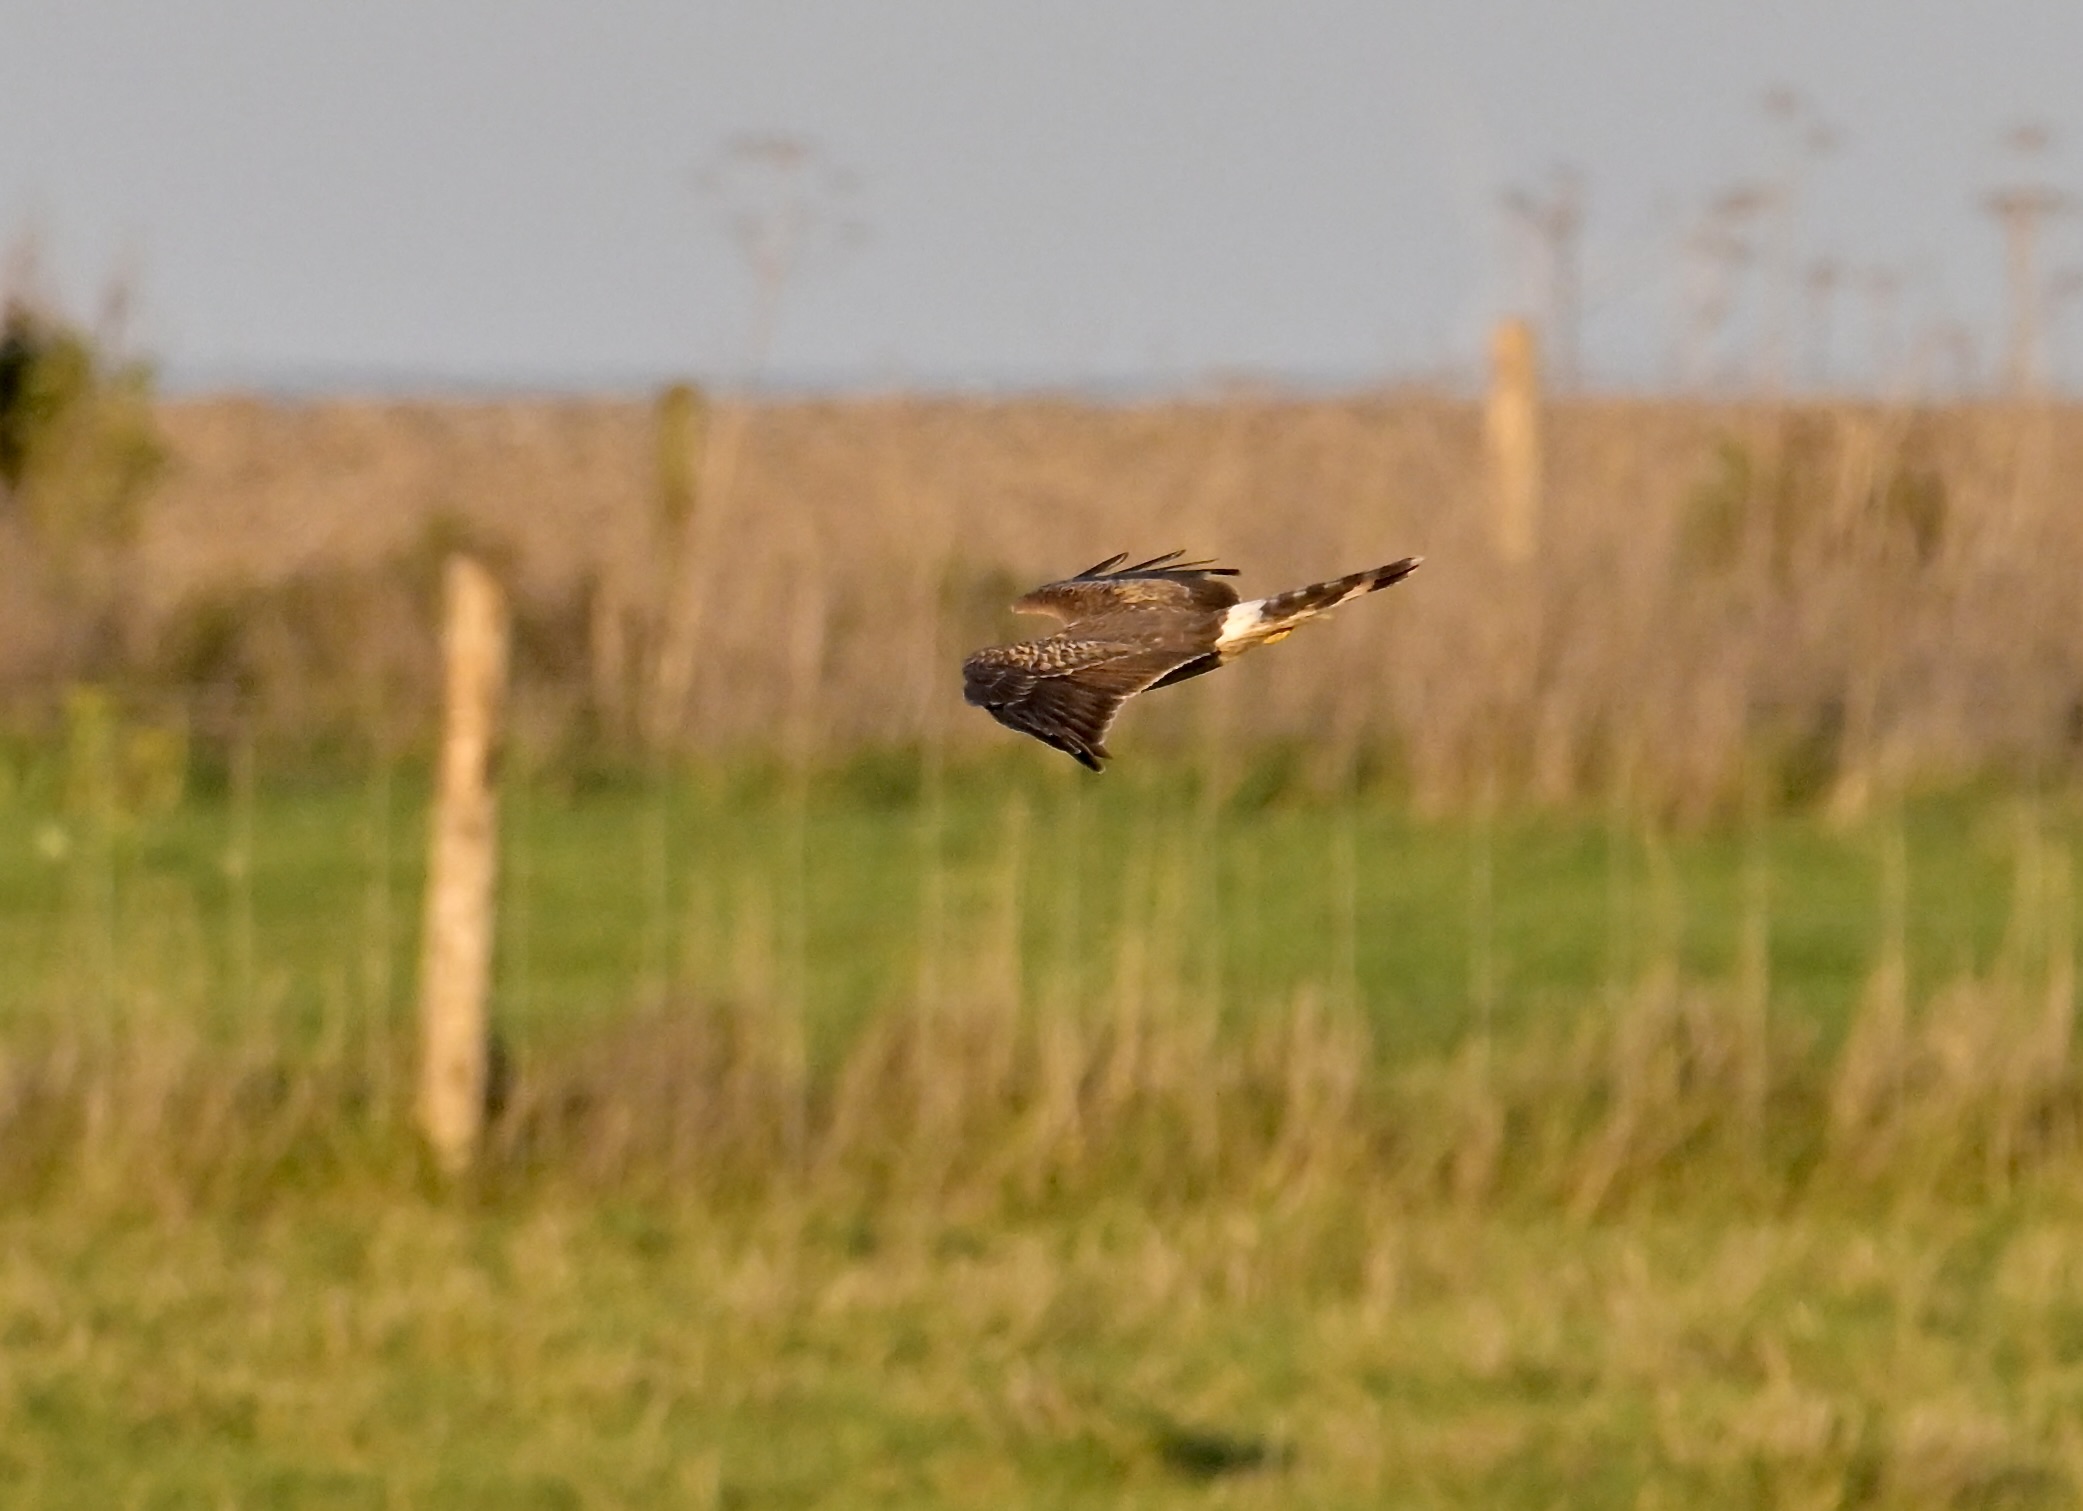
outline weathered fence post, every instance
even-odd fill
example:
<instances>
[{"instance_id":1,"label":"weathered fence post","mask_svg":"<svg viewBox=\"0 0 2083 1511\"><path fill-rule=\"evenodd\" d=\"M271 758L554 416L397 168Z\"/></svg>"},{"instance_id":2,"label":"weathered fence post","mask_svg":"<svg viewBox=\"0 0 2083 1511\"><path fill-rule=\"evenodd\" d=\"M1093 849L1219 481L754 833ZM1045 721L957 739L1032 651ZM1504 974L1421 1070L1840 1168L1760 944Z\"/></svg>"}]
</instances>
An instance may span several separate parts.
<instances>
[{"instance_id":1,"label":"weathered fence post","mask_svg":"<svg viewBox=\"0 0 2083 1511\"><path fill-rule=\"evenodd\" d=\"M471 1165L480 1142L487 1094L489 1033L486 1009L494 934L494 889L497 859L497 802L493 768L507 668L507 608L504 592L494 575L475 558L459 554L448 559L444 581L444 717L432 821L423 949L419 1115L422 1129L441 1168L453 1176Z\"/></svg>"},{"instance_id":2,"label":"weathered fence post","mask_svg":"<svg viewBox=\"0 0 2083 1511\"><path fill-rule=\"evenodd\" d=\"M1485 417L1486 460L1493 543L1500 557L1515 564L1530 561L1537 550L1542 482L1542 455L1540 382L1537 339L1530 321L1515 317L1500 321L1493 334L1491 346L1492 372Z\"/></svg>"}]
</instances>

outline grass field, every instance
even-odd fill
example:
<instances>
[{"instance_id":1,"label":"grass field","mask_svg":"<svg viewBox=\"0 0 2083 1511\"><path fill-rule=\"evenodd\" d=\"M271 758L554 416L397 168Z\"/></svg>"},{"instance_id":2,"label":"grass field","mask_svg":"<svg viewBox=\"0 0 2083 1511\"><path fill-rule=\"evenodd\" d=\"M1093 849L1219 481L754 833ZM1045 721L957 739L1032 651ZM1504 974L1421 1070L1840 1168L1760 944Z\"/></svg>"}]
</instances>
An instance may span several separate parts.
<instances>
[{"instance_id":1,"label":"grass field","mask_svg":"<svg viewBox=\"0 0 2083 1511\"><path fill-rule=\"evenodd\" d=\"M797 782L767 768L691 768L666 776L518 777L506 796L499 1018L519 1041L554 1037L640 1005L722 998L789 1005L827 1051L876 1013L924 993L973 991L983 971L997 994L1042 1004L1101 999L1136 972L1228 1019L1309 989L1364 1011L1392 1055L1437 1055L1477 1031L1564 1020L1656 965L1697 981L1732 981L1757 936L1776 1005L1830 1037L1843 1025L1887 937L1901 933L1914 988L1988 971L2017 927L2018 893L2076 838L2071 802L1967 789L1910 801L1846 826L1792 813L1676 830L1617 809L1423 820L1387 789L1334 800L1309 793L1272 757L1213 797L1185 769L1122 769L1098 781L1030 759L936 775L915 758L885 756ZM422 782L411 767L272 780L219 774L180 800L147 804L24 758L0 814L0 947L16 965L0 983L0 1012L70 1014L83 996L146 998L229 1029L247 1012L302 1025L341 1015L388 1023L412 1000L424 827Z\"/></svg>"},{"instance_id":2,"label":"grass field","mask_svg":"<svg viewBox=\"0 0 2083 1511\"><path fill-rule=\"evenodd\" d=\"M1563 398L1546 405L1537 557L1504 549L1480 405L1429 393L1096 405L1049 398L751 402L672 391L641 402L174 404L135 540L106 516L101 459L50 473L0 537L0 1505L84 1507L1145 1506L2065 1506L2083 1489L2083 1077L2077 1076L2074 884L2083 675L2069 626L2083 539L2069 492L2083 429L2062 405L1734 404ZM1178 547L1235 562L1253 592L1421 551L1409 588L1125 720L1117 768L1095 782L959 704L958 655L1005 633L1016 591L1112 551ZM436 707L435 569L461 543L502 567L517 607L495 1008L500 1048L483 1160L459 1185L434 1178L410 1128L424 770Z\"/></svg>"},{"instance_id":3,"label":"grass field","mask_svg":"<svg viewBox=\"0 0 2083 1511\"><path fill-rule=\"evenodd\" d=\"M510 773L498 1011L517 1066L480 1181L442 1191L404 1129L422 792L412 769L276 772L238 760L154 787L151 760L104 764L17 751L0 808L0 985L14 1040L0 1073L0 1487L11 1505L98 1507L2070 1505L2083 1478L2083 1094L2072 1069L2071 800L1969 789L1883 806L1850 827L1791 811L1678 830L1612 809L1425 820L1386 786L1325 799L1269 757L1216 794L1156 762L1093 781L1033 759L950 769L885 757L798 779L769 769L689 767L672 775Z\"/></svg>"},{"instance_id":4,"label":"grass field","mask_svg":"<svg viewBox=\"0 0 2083 1511\"><path fill-rule=\"evenodd\" d=\"M487 1213L419 1203L295 1200L252 1218L147 1224L9 1216L1 1280L0 1483L12 1505L60 1507L559 1508L638 1506L2063 1506L2083 1469L2083 1219L2072 1199L1992 1208L1756 1216L1717 1206L1590 1227L1546 1217L1401 1213L1355 1193L1319 1193L1162 1214L1124 1208L1020 1228L928 1223L867 1242L811 1209L776 1207L751 1220L578 1201Z\"/></svg>"}]
</instances>

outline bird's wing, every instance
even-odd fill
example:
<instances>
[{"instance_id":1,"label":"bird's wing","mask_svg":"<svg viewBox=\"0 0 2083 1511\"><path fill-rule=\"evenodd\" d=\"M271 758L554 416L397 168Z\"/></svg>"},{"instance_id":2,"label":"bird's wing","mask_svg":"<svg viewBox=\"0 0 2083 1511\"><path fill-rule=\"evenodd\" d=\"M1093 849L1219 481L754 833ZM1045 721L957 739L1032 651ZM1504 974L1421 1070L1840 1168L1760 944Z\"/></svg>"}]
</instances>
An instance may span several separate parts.
<instances>
[{"instance_id":1,"label":"bird's wing","mask_svg":"<svg viewBox=\"0 0 2083 1511\"><path fill-rule=\"evenodd\" d=\"M1103 740L1123 703L1198 654L1197 650L1120 641L1081 639L1066 634L978 651L964 662L964 697L1004 724L1069 754L1096 772L1108 756Z\"/></svg>"},{"instance_id":2,"label":"bird's wing","mask_svg":"<svg viewBox=\"0 0 2083 1511\"><path fill-rule=\"evenodd\" d=\"M1237 575L1236 569L1178 560L1182 553L1176 551L1124 567L1125 555L1111 557L1070 578L1046 584L1027 593L1012 605L1017 612L1050 615L1070 625L1129 607L1152 605L1210 611L1224 610L1238 602L1237 590L1225 579Z\"/></svg>"}]
</instances>

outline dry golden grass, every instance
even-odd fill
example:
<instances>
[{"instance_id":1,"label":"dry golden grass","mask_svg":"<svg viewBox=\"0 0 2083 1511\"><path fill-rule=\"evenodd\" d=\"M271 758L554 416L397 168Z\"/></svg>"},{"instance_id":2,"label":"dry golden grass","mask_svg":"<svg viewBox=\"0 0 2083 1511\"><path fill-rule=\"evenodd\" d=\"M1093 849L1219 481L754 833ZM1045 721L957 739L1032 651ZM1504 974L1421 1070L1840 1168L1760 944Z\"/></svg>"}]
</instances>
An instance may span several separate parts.
<instances>
[{"instance_id":1,"label":"dry golden grass","mask_svg":"<svg viewBox=\"0 0 2083 1511\"><path fill-rule=\"evenodd\" d=\"M668 600L700 626L684 732L709 748L925 743L981 747L1003 735L961 709L951 668L962 652L1003 628L1010 591L1119 549L1187 547L1245 565L1247 586L1268 589L1416 550L1429 558L1420 577L1293 646L1146 708L1123 730L1130 750L1306 734L1328 773L1365 747L1392 761L1428 805L1464 800L1487 787L1561 799L1628 784L1638 799L1692 810L1737 799L1760 756L1770 783L1827 791L1852 809L1906 773L2067 768L2083 727L2083 649L2067 623L2083 557L2083 520L2068 493L2083 434L2066 409L1778 408L1606 400L1551 405L1539 554L1524 570L1496 562L1487 541L1477 405L1419 395L1303 402L1241 399L1119 407L1037 399L990 403L900 398L720 410L684 544L661 523L659 443L651 405L602 402L264 404L214 399L164 407L174 466L152 509L139 564L140 601L164 615L212 584L314 582L380 566L439 528L495 541L511 555L541 628L521 649L549 707L640 703ZM328 641L340 680L424 701L424 634L395 595L361 594L329 629L321 606L281 629L276 686L294 686L303 642ZM663 575L686 562L678 599Z\"/></svg>"},{"instance_id":2,"label":"dry golden grass","mask_svg":"<svg viewBox=\"0 0 2083 1511\"><path fill-rule=\"evenodd\" d=\"M2083 1096L2067 1054L2059 972L1962 984L1925 1010L1899 1014L1883 961L1867 1016L1835 1057L1754 1033L1727 997L1660 978L1548 1045L1478 1046L1452 1061L1385 1070L1357 1019L1307 998L1227 1035L1162 991L1123 989L1089 1012L1026 1013L986 992L892 1011L832 1067L806 1064L780 1011L693 1007L539 1053L519 1065L479 1180L460 1191L415 1184L394 1044L365 1024L311 1045L206 1046L172 1025L19 1044L0 1070L0 1331L0 1478L17 1504L542 1505L1057 1505L1133 1495L1142 1504L1678 1505L2068 1506L2083 1475L2073 1404L2083 1384L2083 1269L2075 1262Z\"/></svg>"},{"instance_id":3,"label":"dry golden grass","mask_svg":"<svg viewBox=\"0 0 2083 1511\"><path fill-rule=\"evenodd\" d=\"M1752 1014L1741 988L1683 982L1666 961L1603 1011L1587 1006L1532 1038L1474 1039L1443 1059L1381 1055L1362 1009L1329 1007L1315 988L1225 1028L1194 997L1190 973L1161 957L1161 938L1123 939L1110 983L1084 1001L1026 1001L1003 963L1004 941L982 937L940 959L944 992L887 1009L831 1057L805 1054L803 1022L784 997L685 1003L540 1034L500 1068L482 1178L486 1192L622 1193L724 1207L805 1201L837 1210L995 1220L1120 1200L1163 1211L1260 1192L1293 1198L1352 1189L1397 1210L1562 1210L1583 1221L1663 1207L1988 1200L2071 1180L2083 1163L2083 1094L2071 1053L2075 990L2065 951L1942 988L1928 1003L1906 1003L1899 965L1883 958L1844 1043L1827 1051L1794 1015ZM253 1019L235 1042L205 1035L153 979L132 975L107 1002L83 994L67 1021L18 1023L0 1074L0 1190L90 1193L165 1211L271 1201L283 1189L380 1186L413 1167L399 1027L356 1014L293 1030Z\"/></svg>"}]
</instances>

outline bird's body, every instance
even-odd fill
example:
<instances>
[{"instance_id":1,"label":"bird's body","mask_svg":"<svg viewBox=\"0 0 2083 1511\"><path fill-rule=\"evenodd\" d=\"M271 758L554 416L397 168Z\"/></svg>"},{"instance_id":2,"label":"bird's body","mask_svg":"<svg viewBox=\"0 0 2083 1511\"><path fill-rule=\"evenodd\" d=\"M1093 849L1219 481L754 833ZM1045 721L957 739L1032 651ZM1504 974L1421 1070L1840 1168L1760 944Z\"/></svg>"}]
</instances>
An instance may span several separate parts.
<instances>
[{"instance_id":1,"label":"bird's body","mask_svg":"<svg viewBox=\"0 0 2083 1511\"><path fill-rule=\"evenodd\" d=\"M1067 579L1037 587L1014 603L1017 612L1053 615L1066 628L1043 638L980 650L964 662L965 698L1005 724L1067 753L1095 772L1109 756L1103 742L1116 714L1127 698L1217 669L1253 647L1282 640L1297 626L1359 595L1390 585L1413 571L1422 559L1416 557L1261 599L1242 601L1230 581L1236 570L1180 560L1175 552L1127 567L1119 554Z\"/></svg>"}]
</instances>

